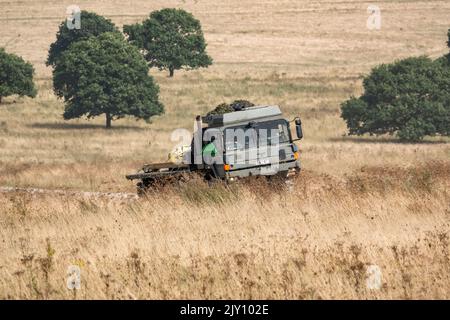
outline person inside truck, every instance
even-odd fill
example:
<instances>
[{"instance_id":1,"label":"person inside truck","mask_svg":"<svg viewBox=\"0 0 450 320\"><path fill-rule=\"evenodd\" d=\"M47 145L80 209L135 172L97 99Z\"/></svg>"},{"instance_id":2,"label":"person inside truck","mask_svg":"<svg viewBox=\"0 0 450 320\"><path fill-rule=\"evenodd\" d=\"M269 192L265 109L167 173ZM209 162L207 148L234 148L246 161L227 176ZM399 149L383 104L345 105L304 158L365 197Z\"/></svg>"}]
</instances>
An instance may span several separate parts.
<instances>
[{"instance_id":1,"label":"person inside truck","mask_svg":"<svg viewBox=\"0 0 450 320\"><path fill-rule=\"evenodd\" d=\"M204 146L202 150L203 160L207 165L210 165L212 170L215 177L218 177L215 166L215 159L214 159L218 152L216 147L214 143L216 137L212 136L209 143L208 143Z\"/></svg>"},{"instance_id":2,"label":"person inside truck","mask_svg":"<svg viewBox=\"0 0 450 320\"><path fill-rule=\"evenodd\" d=\"M202 152L204 159L211 157L211 158L215 157L217 153L217 149L214 143L216 137L212 136L209 143L208 143L203 147Z\"/></svg>"}]
</instances>

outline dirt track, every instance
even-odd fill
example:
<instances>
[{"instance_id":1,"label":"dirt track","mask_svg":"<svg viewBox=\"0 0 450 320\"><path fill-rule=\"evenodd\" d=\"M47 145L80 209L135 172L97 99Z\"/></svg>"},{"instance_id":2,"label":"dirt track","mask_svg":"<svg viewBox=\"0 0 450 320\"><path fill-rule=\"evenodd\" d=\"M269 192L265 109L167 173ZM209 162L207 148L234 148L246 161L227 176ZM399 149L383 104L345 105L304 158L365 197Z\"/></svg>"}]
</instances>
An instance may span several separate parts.
<instances>
[{"instance_id":1,"label":"dirt track","mask_svg":"<svg viewBox=\"0 0 450 320\"><path fill-rule=\"evenodd\" d=\"M94 192L79 191L63 190L54 190L35 188L29 188L7 187L0 187L0 193L25 193L33 195L51 195L66 196L88 198L108 198L116 200L121 200L128 199L133 200L138 199L138 195L131 193L116 193Z\"/></svg>"}]
</instances>

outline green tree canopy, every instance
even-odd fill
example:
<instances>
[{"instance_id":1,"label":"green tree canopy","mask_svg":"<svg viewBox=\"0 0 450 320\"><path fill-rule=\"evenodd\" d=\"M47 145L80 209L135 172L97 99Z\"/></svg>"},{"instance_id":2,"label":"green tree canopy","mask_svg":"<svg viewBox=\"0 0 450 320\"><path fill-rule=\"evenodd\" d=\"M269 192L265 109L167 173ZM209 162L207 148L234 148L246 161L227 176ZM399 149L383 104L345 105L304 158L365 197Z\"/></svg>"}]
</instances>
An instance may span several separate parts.
<instances>
[{"instance_id":1,"label":"green tree canopy","mask_svg":"<svg viewBox=\"0 0 450 320\"><path fill-rule=\"evenodd\" d=\"M58 63L53 71L53 78L56 95L65 99L66 104L65 111L63 115L65 119L73 119L85 115L89 118L106 114L106 128L111 127L111 121L128 115L147 120L151 117L163 113L163 105L158 101L159 87L154 82L152 77L148 75L148 65L136 47L127 43L121 34L111 33L105 33L97 37L93 37L73 43L61 56Z\"/></svg>"},{"instance_id":2,"label":"green tree canopy","mask_svg":"<svg viewBox=\"0 0 450 320\"><path fill-rule=\"evenodd\" d=\"M448 39L447 44L450 49L450 28L448 31ZM450 66L450 53L449 53L446 55L447 61L449 64Z\"/></svg>"},{"instance_id":3,"label":"green tree canopy","mask_svg":"<svg viewBox=\"0 0 450 320\"><path fill-rule=\"evenodd\" d=\"M130 42L142 50L146 59L151 67L156 67L162 70L169 70L171 76L173 76L175 70L184 68L189 69L194 69L202 67L206 67L212 64L212 60L206 53L206 44L199 19L198 21L193 15L181 9L166 9L152 12L149 17L141 24L128 25L124 26L124 33L127 34Z\"/></svg>"},{"instance_id":4,"label":"green tree canopy","mask_svg":"<svg viewBox=\"0 0 450 320\"><path fill-rule=\"evenodd\" d=\"M442 61L433 61L426 57L405 59L391 64L384 64L374 68L369 76L363 80L364 94L358 98L353 97L341 105L341 116L346 122L351 135L396 133L399 138L412 141L420 140L426 135L432 136L438 134L450 136L450 68L444 67Z\"/></svg>"},{"instance_id":5,"label":"green tree canopy","mask_svg":"<svg viewBox=\"0 0 450 320\"><path fill-rule=\"evenodd\" d=\"M46 64L54 66L62 53L74 42L86 39L92 36L97 36L106 32L115 32L119 33L119 31L111 21L95 13L86 11L81 11L81 29L68 29L66 21L62 22L59 27L59 32L58 30L56 40L50 47Z\"/></svg>"},{"instance_id":6,"label":"green tree canopy","mask_svg":"<svg viewBox=\"0 0 450 320\"><path fill-rule=\"evenodd\" d=\"M448 31L448 39L447 44L450 49L450 28Z\"/></svg>"},{"instance_id":7,"label":"green tree canopy","mask_svg":"<svg viewBox=\"0 0 450 320\"><path fill-rule=\"evenodd\" d=\"M9 54L2 48L0 48L0 104L3 97L9 96L15 94L23 96L35 97L37 92L33 80L34 69L32 65L21 58L13 54Z\"/></svg>"}]
</instances>

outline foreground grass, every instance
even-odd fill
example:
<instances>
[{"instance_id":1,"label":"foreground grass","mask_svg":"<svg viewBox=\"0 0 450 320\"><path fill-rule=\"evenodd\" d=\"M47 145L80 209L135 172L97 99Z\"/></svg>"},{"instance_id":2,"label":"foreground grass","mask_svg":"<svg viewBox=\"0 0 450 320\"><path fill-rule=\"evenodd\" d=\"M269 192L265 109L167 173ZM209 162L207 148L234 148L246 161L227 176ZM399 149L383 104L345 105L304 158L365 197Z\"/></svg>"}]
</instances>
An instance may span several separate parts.
<instances>
[{"instance_id":1,"label":"foreground grass","mask_svg":"<svg viewBox=\"0 0 450 320\"><path fill-rule=\"evenodd\" d=\"M30 198L25 195L0 195L0 241L2 248L0 263L0 298L121 298L128 299L153 298L157 299L188 298L210 299L225 298L265 299L368 298L450 298L450 276L449 231L450 221L449 166L441 163L432 163L404 170L399 168L369 168L346 179L338 179L305 171L296 182L292 193L259 181L226 187L220 184L211 188L198 183L177 190L169 189L136 202L50 197ZM66 289L67 269L72 264L81 268L81 290L74 291ZM377 265L382 272L382 287L371 291L366 284L370 265Z\"/></svg>"}]
</instances>

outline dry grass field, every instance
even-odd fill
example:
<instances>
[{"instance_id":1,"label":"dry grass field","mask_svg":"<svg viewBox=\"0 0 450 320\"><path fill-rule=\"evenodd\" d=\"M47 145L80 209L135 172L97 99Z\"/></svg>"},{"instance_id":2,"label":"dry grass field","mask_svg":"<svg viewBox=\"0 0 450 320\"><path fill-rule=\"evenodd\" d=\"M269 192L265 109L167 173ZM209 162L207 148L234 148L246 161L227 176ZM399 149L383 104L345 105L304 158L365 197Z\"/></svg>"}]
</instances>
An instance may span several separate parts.
<instances>
[{"instance_id":1,"label":"dry grass field","mask_svg":"<svg viewBox=\"0 0 450 320\"><path fill-rule=\"evenodd\" d=\"M166 113L149 123L127 119L113 122L113 130L103 130L104 119L63 121L63 103L52 94L51 70L44 65L48 49L71 1L42 0L10 1L0 0L0 45L34 64L39 92L36 99L9 97L0 105L0 187L7 186L106 192L134 192L134 185L123 177L146 162L164 160L176 142L170 140L172 130L179 128L192 129L195 115L203 113L220 103L242 98L263 104L279 104L289 118L300 114L304 124L305 139L299 143L304 169L290 193L256 180L243 185L209 187L199 182L153 194L142 200L129 200L0 193L0 299L93 298L198 298L353 299L384 298L421 299L450 298L450 139L430 138L419 144L404 144L391 137L347 137L345 124L339 116L339 104L350 96L361 93L361 78L375 65L414 55L437 57L447 52L446 35L450 25L450 1L381 1L382 29L374 32L366 28L368 1L321 1L191 0L179 1L109 0L79 1L78 6L109 17L119 26L143 20L150 11L164 7L183 7L201 20L214 64L210 68L187 72L179 71L169 80L166 72L150 71L160 86ZM81 268L81 290L67 290L67 269L72 264ZM370 265L377 265L382 273L382 287L369 290L366 282Z\"/></svg>"}]
</instances>

